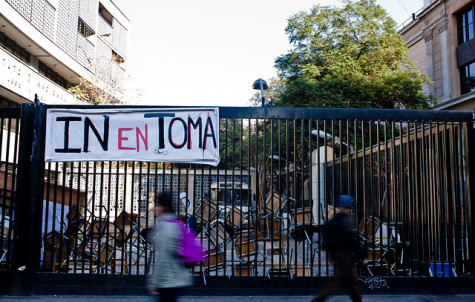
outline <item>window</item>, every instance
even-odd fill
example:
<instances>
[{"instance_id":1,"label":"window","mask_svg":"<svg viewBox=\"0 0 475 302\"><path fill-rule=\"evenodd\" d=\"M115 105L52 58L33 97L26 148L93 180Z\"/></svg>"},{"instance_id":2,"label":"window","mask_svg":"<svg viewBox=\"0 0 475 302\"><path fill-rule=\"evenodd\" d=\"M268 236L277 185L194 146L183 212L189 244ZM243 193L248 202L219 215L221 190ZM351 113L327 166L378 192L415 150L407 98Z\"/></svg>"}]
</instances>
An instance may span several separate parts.
<instances>
[{"instance_id":1,"label":"window","mask_svg":"<svg viewBox=\"0 0 475 302\"><path fill-rule=\"evenodd\" d=\"M20 104L15 102L0 95L0 107L20 107Z\"/></svg>"},{"instance_id":2,"label":"window","mask_svg":"<svg viewBox=\"0 0 475 302\"><path fill-rule=\"evenodd\" d=\"M461 12L458 16L459 39L459 44L465 43L466 42L474 38L474 10L473 5L466 9Z\"/></svg>"},{"instance_id":3,"label":"window","mask_svg":"<svg viewBox=\"0 0 475 302\"><path fill-rule=\"evenodd\" d=\"M0 43L4 48L15 56L20 59L26 63L30 63L31 54L24 48L19 45L13 40L11 39L2 32L0 30Z\"/></svg>"},{"instance_id":4,"label":"window","mask_svg":"<svg viewBox=\"0 0 475 302\"><path fill-rule=\"evenodd\" d=\"M475 91L475 61L473 62L468 64L461 67L461 89L463 94L468 92Z\"/></svg>"},{"instance_id":5,"label":"window","mask_svg":"<svg viewBox=\"0 0 475 302\"><path fill-rule=\"evenodd\" d=\"M112 25L113 19L113 17L111 13L100 3L99 4L99 15L103 17L105 21L106 21L111 25Z\"/></svg>"},{"instance_id":6,"label":"window","mask_svg":"<svg viewBox=\"0 0 475 302\"><path fill-rule=\"evenodd\" d=\"M91 36L91 35L95 34L94 30L90 27L79 17L78 20L78 31L85 37Z\"/></svg>"}]
</instances>

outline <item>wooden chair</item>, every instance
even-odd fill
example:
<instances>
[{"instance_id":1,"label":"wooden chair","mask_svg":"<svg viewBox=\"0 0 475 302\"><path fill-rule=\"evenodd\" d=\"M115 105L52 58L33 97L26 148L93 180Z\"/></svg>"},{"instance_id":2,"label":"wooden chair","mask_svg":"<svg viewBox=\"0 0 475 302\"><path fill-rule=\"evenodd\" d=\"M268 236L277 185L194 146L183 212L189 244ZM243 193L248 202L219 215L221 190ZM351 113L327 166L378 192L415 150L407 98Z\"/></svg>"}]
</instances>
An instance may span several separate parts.
<instances>
[{"instance_id":1,"label":"wooden chair","mask_svg":"<svg viewBox=\"0 0 475 302\"><path fill-rule=\"evenodd\" d=\"M368 263L366 267L368 271L371 276L378 275L395 275L392 269L392 265L387 261L387 256L388 250L380 247L368 247Z\"/></svg>"},{"instance_id":2,"label":"wooden chair","mask_svg":"<svg viewBox=\"0 0 475 302\"><path fill-rule=\"evenodd\" d=\"M257 216L257 223L258 240L276 240L280 239L283 231L283 218L274 218L273 215L261 214Z\"/></svg>"},{"instance_id":3,"label":"wooden chair","mask_svg":"<svg viewBox=\"0 0 475 302\"><path fill-rule=\"evenodd\" d=\"M92 239L100 239L104 236L106 235L107 229L107 228L109 224L108 220L104 219L96 219L92 221L91 226L89 229L88 236Z\"/></svg>"},{"instance_id":4,"label":"wooden chair","mask_svg":"<svg viewBox=\"0 0 475 302\"><path fill-rule=\"evenodd\" d=\"M145 228L141 230L139 234L135 234L137 237L136 240L141 240L141 245L137 253L130 251L130 246L128 246L134 239L122 230L114 223L109 223L107 232L106 233L97 249L96 256L99 260L99 268L103 271L109 271L113 273L124 271L124 273L128 273L128 269L127 262L130 255L132 254L138 258L147 253L148 261L145 265L146 266L151 262L151 253L152 247L149 245L152 232L152 228ZM134 232L129 232L129 234L134 234ZM122 266L124 268L117 268Z\"/></svg>"},{"instance_id":5,"label":"wooden chair","mask_svg":"<svg viewBox=\"0 0 475 302\"><path fill-rule=\"evenodd\" d=\"M260 238L264 240L271 239L278 239L281 237L282 233L281 233L284 220L288 219L282 215L286 208L290 199L276 191L273 191L268 195L263 207L263 214L260 214L258 218L259 222L260 234Z\"/></svg>"},{"instance_id":6,"label":"wooden chair","mask_svg":"<svg viewBox=\"0 0 475 302\"><path fill-rule=\"evenodd\" d=\"M313 210L309 207L304 207L306 208L298 208L291 211L291 218L292 226L296 227L304 225L313 224L312 211Z\"/></svg>"},{"instance_id":7,"label":"wooden chair","mask_svg":"<svg viewBox=\"0 0 475 302\"><path fill-rule=\"evenodd\" d=\"M217 214L218 206L214 203L207 201L202 201L202 200L197 202L197 209L195 212L198 222L205 226L209 225L211 223L215 220Z\"/></svg>"},{"instance_id":8,"label":"wooden chair","mask_svg":"<svg viewBox=\"0 0 475 302\"><path fill-rule=\"evenodd\" d=\"M242 219L243 215L240 209L236 207L232 208L230 207L226 207L225 218L224 217L225 224L232 228L233 230L237 230L241 228L242 224Z\"/></svg>"},{"instance_id":9,"label":"wooden chair","mask_svg":"<svg viewBox=\"0 0 475 302\"><path fill-rule=\"evenodd\" d=\"M225 267L225 260L224 252L222 248L218 246L218 247L213 248L208 251L207 260L204 264L205 268L205 272L208 274L213 271L216 271L220 269Z\"/></svg>"},{"instance_id":10,"label":"wooden chair","mask_svg":"<svg viewBox=\"0 0 475 302\"><path fill-rule=\"evenodd\" d=\"M134 213L132 214L125 211L122 211L117 217L114 222L116 226L120 229L125 229L125 226L131 226L137 223L137 218L138 214L136 213Z\"/></svg>"},{"instance_id":11,"label":"wooden chair","mask_svg":"<svg viewBox=\"0 0 475 302\"><path fill-rule=\"evenodd\" d=\"M304 208L298 208L291 211L290 216L290 220L291 224L290 229L290 234L293 239L299 241L306 240L310 242L313 234L319 230L319 227L315 224L313 220L312 210L309 206Z\"/></svg>"},{"instance_id":12,"label":"wooden chair","mask_svg":"<svg viewBox=\"0 0 475 302\"><path fill-rule=\"evenodd\" d=\"M0 265L6 259L6 255L7 255L9 248L8 249L7 237L5 233L3 236L0 236Z\"/></svg>"},{"instance_id":13,"label":"wooden chair","mask_svg":"<svg viewBox=\"0 0 475 302\"><path fill-rule=\"evenodd\" d=\"M361 221L359 228L359 237L362 245L365 245L368 250L368 261L369 259L368 270L372 276L377 269L380 273L384 273L390 275L396 275L398 272L397 266L403 267L401 262L404 258L404 254L400 244L400 237L395 228L386 222L381 222L379 218L371 216Z\"/></svg>"},{"instance_id":14,"label":"wooden chair","mask_svg":"<svg viewBox=\"0 0 475 302\"><path fill-rule=\"evenodd\" d=\"M403 243L398 243L394 244L394 249L395 249L393 261L390 261L391 266L391 270L395 275L400 276L410 276L412 273L412 268L413 260L410 254L410 242L405 242Z\"/></svg>"},{"instance_id":15,"label":"wooden chair","mask_svg":"<svg viewBox=\"0 0 475 302\"><path fill-rule=\"evenodd\" d=\"M322 222L325 222L333 218L335 214L340 212L338 208L336 208L332 205L328 205L327 208L327 210L321 209L321 213L320 218Z\"/></svg>"},{"instance_id":16,"label":"wooden chair","mask_svg":"<svg viewBox=\"0 0 475 302\"><path fill-rule=\"evenodd\" d=\"M234 266L233 267L233 274L236 276L253 276L257 275L257 265L254 264L256 263L240 263Z\"/></svg>"},{"instance_id":17,"label":"wooden chair","mask_svg":"<svg viewBox=\"0 0 475 302\"><path fill-rule=\"evenodd\" d=\"M227 232L225 227L221 222L215 221L214 223L209 226L206 230L205 234L207 238L213 247L224 247L231 239L232 241L232 236Z\"/></svg>"},{"instance_id":18,"label":"wooden chair","mask_svg":"<svg viewBox=\"0 0 475 302\"><path fill-rule=\"evenodd\" d=\"M292 275L299 277L308 277L312 275L312 269L310 264L296 264L292 269Z\"/></svg>"},{"instance_id":19,"label":"wooden chair","mask_svg":"<svg viewBox=\"0 0 475 302\"><path fill-rule=\"evenodd\" d=\"M70 239L66 237L58 231L53 231L46 234L43 239L44 254L43 263L43 268L55 272L64 271L64 268L67 268L66 265L69 256L71 252Z\"/></svg>"},{"instance_id":20,"label":"wooden chair","mask_svg":"<svg viewBox=\"0 0 475 302\"><path fill-rule=\"evenodd\" d=\"M292 273L290 267L286 261L286 250L282 247L272 247L267 250L267 256L272 258L271 266L267 272L268 277L292 277ZM293 259L291 254L289 259Z\"/></svg>"},{"instance_id":21,"label":"wooden chair","mask_svg":"<svg viewBox=\"0 0 475 302\"><path fill-rule=\"evenodd\" d=\"M257 241L255 238L247 237L239 237L234 240L234 244L236 253L242 265L243 264L253 262L257 259L258 251Z\"/></svg>"},{"instance_id":22,"label":"wooden chair","mask_svg":"<svg viewBox=\"0 0 475 302\"><path fill-rule=\"evenodd\" d=\"M281 217L282 210L285 209L288 201L288 198L282 195L278 192L274 191L268 195L264 204L263 211L264 213L268 215L272 215L276 217Z\"/></svg>"},{"instance_id":23,"label":"wooden chair","mask_svg":"<svg viewBox=\"0 0 475 302\"><path fill-rule=\"evenodd\" d=\"M376 238L375 236L380 227L380 221L377 217L370 216L361 221L359 227L359 237L363 244L370 245L376 245Z\"/></svg>"}]
</instances>

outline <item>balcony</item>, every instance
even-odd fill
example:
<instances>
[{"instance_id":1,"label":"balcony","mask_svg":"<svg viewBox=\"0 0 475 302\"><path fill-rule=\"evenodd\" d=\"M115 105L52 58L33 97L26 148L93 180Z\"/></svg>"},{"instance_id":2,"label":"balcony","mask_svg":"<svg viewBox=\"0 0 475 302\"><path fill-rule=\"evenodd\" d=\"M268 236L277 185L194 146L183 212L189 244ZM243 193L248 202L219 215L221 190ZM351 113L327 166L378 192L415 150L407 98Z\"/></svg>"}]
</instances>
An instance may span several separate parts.
<instances>
[{"instance_id":1,"label":"balcony","mask_svg":"<svg viewBox=\"0 0 475 302\"><path fill-rule=\"evenodd\" d=\"M4 88L13 93L9 98L18 103L33 102L36 93L41 102L49 104L73 104L78 103L72 94L62 87L40 74L32 67L27 65L2 48L0 48L0 89Z\"/></svg>"}]
</instances>

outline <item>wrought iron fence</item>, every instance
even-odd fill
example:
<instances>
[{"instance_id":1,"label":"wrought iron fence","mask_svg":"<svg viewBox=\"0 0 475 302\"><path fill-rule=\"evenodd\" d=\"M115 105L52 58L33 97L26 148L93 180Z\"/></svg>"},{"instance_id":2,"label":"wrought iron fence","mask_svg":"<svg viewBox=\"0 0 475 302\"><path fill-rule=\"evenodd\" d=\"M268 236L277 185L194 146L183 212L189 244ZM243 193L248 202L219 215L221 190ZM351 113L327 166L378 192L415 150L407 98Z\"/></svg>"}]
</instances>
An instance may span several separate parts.
<instances>
[{"instance_id":1,"label":"wrought iron fence","mask_svg":"<svg viewBox=\"0 0 475 302\"><path fill-rule=\"evenodd\" d=\"M474 269L474 240L471 232L473 220L473 149L473 118L470 112L272 108L220 108L220 164L216 167L203 165L135 162L75 162L45 163L40 151L45 147L41 132L46 107L24 107L22 115L22 129L37 129L21 141L28 146L20 149L20 162L16 152L6 154L3 150L18 149L18 115L2 118L2 193L0 201L3 225L14 217L11 212L16 200L17 211L35 219L25 228L18 228L18 238L27 237L15 245L17 253L12 253L12 230L1 230L5 255L2 259L2 269L23 265L31 255L34 271L71 275L145 275L154 256L149 239L156 222L152 210L155 195L164 191L172 192L178 217L194 229L208 251L208 260L193 268L193 273L205 279L211 277L325 277L333 275L333 263L320 244L321 226L339 210L333 203L339 194L355 195L354 225L361 247L368 251L369 265L358 267L359 276L458 277L470 275ZM23 173L17 182L30 185L30 191L17 190L19 197L15 198L16 162ZM13 264L8 259L16 254Z\"/></svg>"},{"instance_id":2,"label":"wrought iron fence","mask_svg":"<svg viewBox=\"0 0 475 302\"><path fill-rule=\"evenodd\" d=\"M16 189L16 181L18 158L19 128L20 108L2 108L0 115L0 206L0 271L6 271L11 269L11 254L13 243L14 213L15 206L14 202Z\"/></svg>"},{"instance_id":3,"label":"wrought iron fence","mask_svg":"<svg viewBox=\"0 0 475 302\"><path fill-rule=\"evenodd\" d=\"M319 247L321 225L339 211L333 206L335 197L343 193L356 196L355 226L361 245L368 250L369 265L359 267L359 274L371 276L461 276L470 273L472 247L470 229L471 203L469 181L468 135L472 120L462 113L453 113L363 110L333 110L257 109L221 108L220 138L221 162L217 168L201 165L131 162L49 163L45 170L45 197L43 205L42 244L39 270L68 273L121 274L141 275L146 273L154 253L148 239L155 222L151 211L155 194L164 191L172 191L179 217L194 229L209 251L206 263L193 267L194 274L202 276L331 276L334 267L325 251Z\"/></svg>"}]
</instances>

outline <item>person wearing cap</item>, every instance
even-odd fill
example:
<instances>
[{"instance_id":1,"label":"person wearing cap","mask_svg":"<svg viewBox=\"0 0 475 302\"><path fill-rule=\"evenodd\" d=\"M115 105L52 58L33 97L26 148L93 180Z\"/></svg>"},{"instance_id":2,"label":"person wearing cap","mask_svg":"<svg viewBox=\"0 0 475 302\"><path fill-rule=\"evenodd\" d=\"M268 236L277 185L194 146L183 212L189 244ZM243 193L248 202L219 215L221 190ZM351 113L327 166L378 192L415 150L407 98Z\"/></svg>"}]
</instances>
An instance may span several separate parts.
<instances>
[{"instance_id":1,"label":"person wearing cap","mask_svg":"<svg viewBox=\"0 0 475 302\"><path fill-rule=\"evenodd\" d=\"M155 207L153 208L154 216L159 219L155 229L153 238L151 239L154 247L155 253L152 264L151 272L147 280L147 286L151 295L157 296L157 301L163 302L176 301L183 288L193 285L193 277L183 262L178 259L177 252L181 238L183 235L180 225L169 220L177 220L173 205L171 192L163 192L156 197L155 202Z\"/></svg>"},{"instance_id":2,"label":"person wearing cap","mask_svg":"<svg viewBox=\"0 0 475 302\"><path fill-rule=\"evenodd\" d=\"M340 286L348 290L353 301L362 301L360 291L355 281L356 277L354 265L354 256L364 260L361 262L366 265L368 261L360 248L360 245L356 235L354 225L351 214L356 199L350 195L339 195L335 201L335 205L339 210L330 221L327 222L325 226L327 236L332 236L332 246L327 248L334 265L335 271L333 276L328 284L322 288L318 297L315 297L311 302L319 301L323 301L336 291Z\"/></svg>"}]
</instances>

